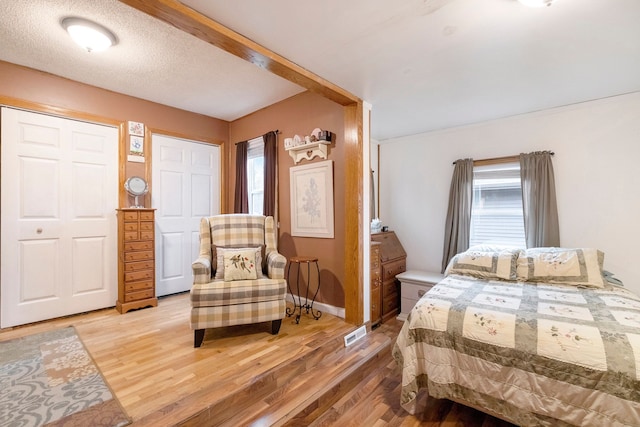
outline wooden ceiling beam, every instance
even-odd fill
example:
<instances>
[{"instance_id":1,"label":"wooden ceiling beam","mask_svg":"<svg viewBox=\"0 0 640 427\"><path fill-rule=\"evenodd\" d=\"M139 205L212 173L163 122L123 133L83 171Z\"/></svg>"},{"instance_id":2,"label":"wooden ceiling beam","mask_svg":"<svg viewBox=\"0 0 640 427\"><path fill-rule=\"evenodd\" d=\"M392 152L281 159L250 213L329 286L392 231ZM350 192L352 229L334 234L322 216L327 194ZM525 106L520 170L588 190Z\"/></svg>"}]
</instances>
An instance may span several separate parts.
<instances>
[{"instance_id":1,"label":"wooden ceiling beam","mask_svg":"<svg viewBox=\"0 0 640 427\"><path fill-rule=\"evenodd\" d=\"M121 2L177 28L227 52L254 64L277 75L339 104L345 106L360 102L359 98L345 90L247 38L175 0L118 0Z\"/></svg>"}]
</instances>

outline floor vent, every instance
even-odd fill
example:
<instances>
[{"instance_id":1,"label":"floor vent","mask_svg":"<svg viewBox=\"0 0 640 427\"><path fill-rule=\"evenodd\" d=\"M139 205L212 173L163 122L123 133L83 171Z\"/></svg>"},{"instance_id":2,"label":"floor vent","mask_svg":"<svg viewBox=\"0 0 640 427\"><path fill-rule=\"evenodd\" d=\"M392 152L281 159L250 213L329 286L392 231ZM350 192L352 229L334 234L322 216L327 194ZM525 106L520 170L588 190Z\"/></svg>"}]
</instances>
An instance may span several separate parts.
<instances>
[{"instance_id":1,"label":"floor vent","mask_svg":"<svg viewBox=\"0 0 640 427\"><path fill-rule=\"evenodd\" d=\"M348 334L344 337L345 344L345 348L349 346L366 335L366 327L363 325L354 331Z\"/></svg>"}]
</instances>

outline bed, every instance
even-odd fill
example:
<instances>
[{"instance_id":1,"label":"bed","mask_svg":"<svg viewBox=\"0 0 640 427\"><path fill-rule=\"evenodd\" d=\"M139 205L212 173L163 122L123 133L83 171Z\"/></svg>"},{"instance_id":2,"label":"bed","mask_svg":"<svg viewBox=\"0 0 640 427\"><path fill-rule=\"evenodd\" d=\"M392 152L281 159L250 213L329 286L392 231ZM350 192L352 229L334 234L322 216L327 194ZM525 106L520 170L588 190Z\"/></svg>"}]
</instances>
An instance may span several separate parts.
<instances>
[{"instance_id":1,"label":"bed","mask_svg":"<svg viewBox=\"0 0 640 427\"><path fill-rule=\"evenodd\" d=\"M395 343L393 355L402 371L401 406L409 412L415 414L421 393L462 403L516 424L526 426L588 425L593 426L640 426L640 297L622 287L609 284L603 277L603 253L594 249L535 248L524 251L483 248L457 255L450 263L445 278L422 297L410 313Z\"/></svg>"}]
</instances>

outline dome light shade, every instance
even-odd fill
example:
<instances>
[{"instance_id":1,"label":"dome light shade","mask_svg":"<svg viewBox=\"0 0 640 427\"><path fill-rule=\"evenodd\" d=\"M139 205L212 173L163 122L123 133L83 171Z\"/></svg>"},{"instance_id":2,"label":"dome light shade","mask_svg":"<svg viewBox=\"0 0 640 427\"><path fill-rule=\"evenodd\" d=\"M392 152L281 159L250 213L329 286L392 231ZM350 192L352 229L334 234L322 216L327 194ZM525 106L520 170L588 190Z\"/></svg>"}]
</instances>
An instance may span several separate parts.
<instances>
[{"instance_id":1,"label":"dome light shade","mask_svg":"<svg viewBox=\"0 0 640 427\"><path fill-rule=\"evenodd\" d=\"M517 0L521 3L526 6L531 7L538 7L551 6L554 0Z\"/></svg>"},{"instance_id":2,"label":"dome light shade","mask_svg":"<svg viewBox=\"0 0 640 427\"><path fill-rule=\"evenodd\" d=\"M76 43L89 52L99 52L104 50L117 43L117 38L112 32L100 25L86 19L69 17L62 20L61 24Z\"/></svg>"}]
</instances>

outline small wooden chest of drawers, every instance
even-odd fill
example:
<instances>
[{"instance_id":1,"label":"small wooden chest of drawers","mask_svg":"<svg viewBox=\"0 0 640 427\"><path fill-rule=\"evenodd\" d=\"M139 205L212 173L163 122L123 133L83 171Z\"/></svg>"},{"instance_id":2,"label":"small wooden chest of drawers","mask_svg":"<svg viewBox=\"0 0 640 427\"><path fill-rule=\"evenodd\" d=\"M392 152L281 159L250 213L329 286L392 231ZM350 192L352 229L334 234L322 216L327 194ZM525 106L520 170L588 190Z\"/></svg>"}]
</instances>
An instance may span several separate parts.
<instances>
[{"instance_id":1,"label":"small wooden chest of drawers","mask_svg":"<svg viewBox=\"0 0 640 427\"><path fill-rule=\"evenodd\" d=\"M391 231L385 232L375 233L371 235L372 241L380 243L380 262L382 274L381 306L382 310L382 322L394 317L399 313L400 298L399 283L395 277L406 270L406 253L395 233ZM374 297L372 294L372 305ZM372 324L374 323L372 317Z\"/></svg>"},{"instance_id":2,"label":"small wooden chest of drawers","mask_svg":"<svg viewBox=\"0 0 640 427\"><path fill-rule=\"evenodd\" d=\"M401 312L397 319L404 321L419 299L436 284L444 278L443 274L424 271L410 270L396 276L401 284Z\"/></svg>"},{"instance_id":3,"label":"small wooden chest of drawers","mask_svg":"<svg viewBox=\"0 0 640 427\"><path fill-rule=\"evenodd\" d=\"M130 310L151 306L157 306L157 299L155 295L155 270L154 209L118 209L118 273L119 277L117 309L121 314Z\"/></svg>"}]
</instances>

